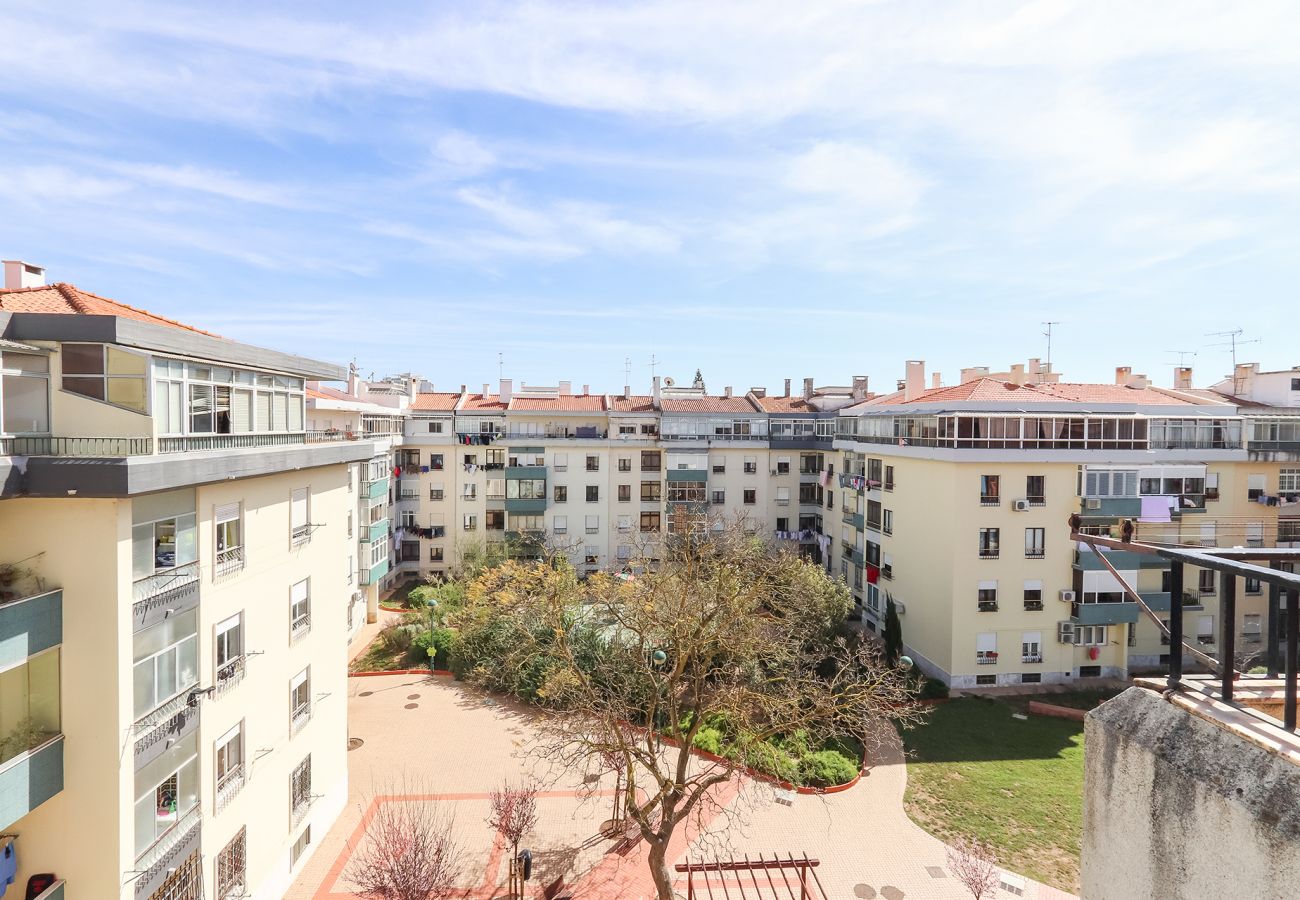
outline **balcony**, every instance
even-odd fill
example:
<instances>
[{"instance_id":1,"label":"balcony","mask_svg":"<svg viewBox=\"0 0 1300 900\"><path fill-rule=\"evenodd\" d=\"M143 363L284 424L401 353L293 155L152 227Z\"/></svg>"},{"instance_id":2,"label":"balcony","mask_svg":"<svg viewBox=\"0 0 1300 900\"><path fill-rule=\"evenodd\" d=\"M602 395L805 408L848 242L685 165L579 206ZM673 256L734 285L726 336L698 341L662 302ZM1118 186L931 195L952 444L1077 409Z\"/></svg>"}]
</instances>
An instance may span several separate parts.
<instances>
[{"instance_id":1,"label":"balcony","mask_svg":"<svg viewBox=\"0 0 1300 900\"><path fill-rule=\"evenodd\" d=\"M1041 611L1045 608L1042 600L1026 600L1024 603L1024 611Z\"/></svg>"},{"instance_id":2,"label":"balcony","mask_svg":"<svg viewBox=\"0 0 1300 900\"><path fill-rule=\"evenodd\" d=\"M372 543L377 543L386 540L390 532L390 524L388 518L383 518L366 526L362 537L365 542Z\"/></svg>"},{"instance_id":3,"label":"balcony","mask_svg":"<svg viewBox=\"0 0 1300 900\"><path fill-rule=\"evenodd\" d=\"M217 552L214 567L214 575L219 576L224 576L235 573L243 568L244 562L242 547L235 547Z\"/></svg>"},{"instance_id":4,"label":"balcony","mask_svg":"<svg viewBox=\"0 0 1300 900\"><path fill-rule=\"evenodd\" d=\"M383 559L367 568L360 569L358 581L362 585L378 584L390 569L390 561L386 555ZM362 545L362 557L366 558L366 545Z\"/></svg>"},{"instance_id":5,"label":"balcony","mask_svg":"<svg viewBox=\"0 0 1300 900\"><path fill-rule=\"evenodd\" d=\"M398 432L385 433L382 435L378 433L361 435L355 432L338 429L328 429L324 430L307 430L306 435L306 443L329 443L341 441L353 441L365 438L394 435Z\"/></svg>"},{"instance_id":6,"label":"balcony","mask_svg":"<svg viewBox=\"0 0 1300 900\"><path fill-rule=\"evenodd\" d=\"M542 465L522 465L518 466L508 466L504 469L506 480L528 479L541 480L545 480L546 476L546 466Z\"/></svg>"},{"instance_id":7,"label":"balcony","mask_svg":"<svg viewBox=\"0 0 1300 900\"><path fill-rule=\"evenodd\" d=\"M1149 608L1156 612L1169 612L1171 607L1171 597L1168 591L1138 591L1139 595ZM1183 591L1183 610L1197 610L1203 608L1199 593Z\"/></svg>"},{"instance_id":8,"label":"balcony","mask_svg":"<svg viewBox=\"0 0 1300 900\"><path fill-rule=\"evenodd\" d=\"M310 702L306 702L294 708L291 712L291 736L297 734L310 720L312 716L311 706Z\"/></svg>"},{"instance_id":9,"label":"balcony","mask_svg":"<svg viewBox=\"0 0 1300 900\"><path fill-rule=\"evenodd\" d=\"M153 451L153 439L146 437L39 437L0 437L0 456L37 456L99 458L117 458L133 456L151 455Z\"/></svg>"},{"instance_id":10,"label":"balcony","mask_svg":"<svg viewBox=\"0 0 1300 900\"><path fill-rule=\"evenodd\" d=\"M6 829L62 790L64 782L64 737L60 733L33 748L10 759L0 766L0 828Z\"/></svg>"},{"instance_id":11,"label":"balcony","mask_svg":"<svg viewBox=\"0 0 1300 900\"><path fill-rule=\"evenodd\" d=\"M217 811L221 811L239 792L245 784L245 771L243 763L239 763L225 772L217 781L215 806Z\"/></svg>"},{"instance_id":12,"label":"balcony","mask_svg":"<svg viewBox=\"0 0 1300 900\"><path fill-rule=\"evenodd\" d=\"M171 870L198 850L201 833L202 813L197 805L181 815L176 823L136 859L135 870L140 873L135 882L135 897L151 897L154 890L164 881Z\"/></svg>"},{"instance_id":13,"label":"balcony","mask_svg":"<svg viewBox=\"0 0 1300 900\"><path fill-rule=\"evenodd\" d=\"M1022 655L1022 664L1041 664L1043 661L1043 656L1040 654L1030 654L1026 655Z\"/></svg>"},{"instance_id":14,"label":"balcony","mask_svg":"<svg viewBox=\"0 0 1300 900\"><path fill-rule=\"evenodd\" d=\"M987 600L983 601L978 601L977 606L979 612L994 612L998 610L998 601L994 600Z\"/></svg>"},{"instance_id":15,"label":"balcony","mask_svg":"<svg viewBox=\"0 0 1300 900\"><path fill-rule=\"evenodd\" d=\"M707 481L708 473L705 469L669 469L666 474L666 479L668 483L681 482L690 482L703 483Z\"/></svg>"},{"instance_id":16,"label":"balcony","mask_svg":"<svg viewBox=\"0 0 1300 900\"><path fill-rule=\"evenodd\" d=\"M980 505L987 507L996 507L1000 505L1000 495L981 495L980 500Z\"/></svg>"},{"instance_id":17,"label":"balcony","mask_svg":"<svg viewBox=\"0 0 1300 900\"><path fill-rule=\"evenodd\" d=\"M977 651L976 665L995 665L998 661L998 653L995 651Z\"/></svg>"},{"instance_id":18,"label":"balcony","mask_svg":"<svg viewBox=\"0 0 1300 900\"><path fill-rule=\"evenodd\" d=\"M57 589L0 604L0 668L9 668L22 662L32 655L62 644L63 608L62 590Z\"/></svg>"},{"instance_id":19,"label":"balcony","mask_svg":"<svg viewBox=\"0 0 1300 900\"><path fill-rule=\"evenodd\" d=\"M842 516L842 523L850 526L855 530L860 531L864 529L865 525L864 514L853 512L844 512Z\"/></svg>"},{"instance_id":20,"label":"balcony","mask_svg":"<svg viewBox=\"0 0 1300 900\"><path fill-rule=\"evenodd\" d=\"M985 547L979 549L978 553L979 559L998 559L1000 554L997 547Z\"/></svg>"},{"instance_id":21,"label":"balcony","mask_svg":"<svg viewBox=\"0 0 1300 900\"><path fill-rule=\"evenodd\" d=\"M199 604L199 562L190 563L137 580L133 585L133 618L134 630L138 631L153 624L165 617L189 610Z\"/></svg>"},{"instance_id":22,"label":"balcony","mask_svg":"<svg viewBox=\"0 0 1300 900\"><path fill-rule=\"evenodd\" d=\"M1042 548L1027 548L1025 552L1025 559L1045 559L1045 550Z\"/></svg>"},{"instance_id":23,"label":"balcony","mask_svg":"<svg viewBox=\"0 0 1300 900\"><path fill-rule=\"evenodd\" d=\"M371 500L381 499L387 497L389 488L389 478L385 477L362 483L361 488L361 494L363 498Z\"/></svg>"},{"instance_id":24,"label":"balcony","mask_svg":"<svg viewBox=\"0 0 1300 900\"><path fill-rule=\"evenodd\" d=\"M1088 603L1075 601L1071 605L1071 618L1077 625L1097 625L1136 624L1140 611L1138 604L1130 601L1120 602Z\"/></svg>"},{"instance_id":25,"label":"balcony","mask_svg":"<svg viewBox=\"0 0 1300 900\"><path fill-rule=\"evenodd\" d=\"M301 445L308 443L306 432L277 434L269 433L206 434L164 437L158 438L158 453L168 453L215 450L243 449Z\"/></svg>"},{"instance_id":26,"label":"balcony","mask_svg":"<svg viewBox=\"0 0 1300 900\"><path fill-rule=\"evenodd\" d=\"M216 670L214 680L215 684L214 697L220 697L228 693L243 679L245 672L245 657L239 656L219 666Z\"/></svg>"},{"instance_id":27,"label":"balcony","mask_svg":"<svg viewBox=\"0 0 1300 900\"><path fill-rule=\"evenodd\" d=\"M188 702L190 691L186 690L135 722L136 739L133 747L134 765L137 770L151 760L159 755L180 738L198 728L199 712L198 706L190 706Z\"/></svg>"},{"instance_id":28,"label":"balcony","mask_svg":"<svg viewBox=\"0 0 1300 900\"><path fill-rule=\"evenodd\" d=\"M310 632L311 628L311 620L310 613L308 612L299 616L291 622L291 641L297 641Z\"/></svg>"}]
</instances>

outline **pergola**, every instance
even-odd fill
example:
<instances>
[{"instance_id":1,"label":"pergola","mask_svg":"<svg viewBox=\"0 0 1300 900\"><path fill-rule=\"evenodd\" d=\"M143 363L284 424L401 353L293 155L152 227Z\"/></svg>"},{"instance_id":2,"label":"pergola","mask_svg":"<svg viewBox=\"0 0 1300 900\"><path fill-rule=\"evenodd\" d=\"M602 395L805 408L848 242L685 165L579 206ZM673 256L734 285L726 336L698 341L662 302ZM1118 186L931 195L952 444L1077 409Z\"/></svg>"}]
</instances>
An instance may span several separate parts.
<instances>
[{"instance_id":1,"label":"pergola","mask_svg":"<svg viewBox=\"0 0 1300 900\"><path fill-rule=\"evenodd\" d=\"M702 900L706 898L722 900L829 900L815 872L820 860L809 858L805 852L799 858L788 852L785 859L774 853L770 859L761 853L753 860L746 853L742 859L718 860L680 863L675 866L676 872L687 874L687 900Z\"/></svg>"}]
</instances>

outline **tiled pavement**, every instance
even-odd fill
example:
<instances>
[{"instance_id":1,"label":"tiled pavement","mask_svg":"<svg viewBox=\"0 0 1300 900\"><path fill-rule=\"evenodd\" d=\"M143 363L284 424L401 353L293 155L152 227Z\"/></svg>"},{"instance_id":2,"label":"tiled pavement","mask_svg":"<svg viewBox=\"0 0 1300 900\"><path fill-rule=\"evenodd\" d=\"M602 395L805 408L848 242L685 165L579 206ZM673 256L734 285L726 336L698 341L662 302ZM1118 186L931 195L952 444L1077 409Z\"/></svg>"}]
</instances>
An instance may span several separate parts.
<instances>
[{"instance_id":1,"label":"tiled pavement","mask_svg":"<svg viewBox=\"0 0 1300 900\"><path fill-rule=\"evenodd\" d=\"M446 678L396 675L349 679L349 729L364 744L350 753L349 804L285 897L289 900L342 900L351 896L344 873L349 849L364 832L363 819L377 802L399 802L402 793L430 792L455 815L457 839L466 850L462 896L479 900L504 895L504 856L484 822L488 792L503 781L530 772L547 779L546 765L525 755L532 714L526 709L491 699ZM723 815L680 836L669 856L681 862L689 849L692 858L793 851L821 859L817 873L830 899L881 898L888 900L956 900L969 896L945 870L944 846L909 821L902 808L906 771L896 749L885 753L855 788L829 797L797 796L790 805L773 802L769 790L752 784L731 787L724 798L728 811L744 810L735 816ZM559 895L600 900L649 900L653 896L641 844L625 856L609 853L610 843L596 834L608 814L611 785L586 785L549 778L539 803L539 827L526 842L534 851L538 875L529 883L530 897L541 897L543 886L563 876L566 889ZM1040 900L1066 900L1070 895L1031 882L1023 896Z\"/></svg>"}]
</instances>

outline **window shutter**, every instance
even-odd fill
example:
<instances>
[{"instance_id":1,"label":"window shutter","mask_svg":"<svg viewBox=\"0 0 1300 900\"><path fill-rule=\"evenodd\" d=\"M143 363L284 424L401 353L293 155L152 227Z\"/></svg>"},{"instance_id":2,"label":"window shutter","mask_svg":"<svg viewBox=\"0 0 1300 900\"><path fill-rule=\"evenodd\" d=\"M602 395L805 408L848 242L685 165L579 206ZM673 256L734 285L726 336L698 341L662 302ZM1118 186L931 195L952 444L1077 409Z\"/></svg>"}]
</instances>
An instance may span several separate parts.
<instances>
[{"instance_id":1,"label":"window shutter","mask_svg":"<svg viewBox=\"0 0 1300 900\"><path fill-rule=\"evenodd\" d=\"M978 585L978 590L997 590L998 584L998 580L981 580Z\"/></svg>"},{"instance_id":2,"label":"window shutter","mask_svg":"<svg viewBox=\"0 0 1300 900\"><path fill-rule=\"evenodd\" d=\"M240 503L236 502L217 506L214 513L214 519L218 524L239 518Z\"/></svg>"},{"instance_id":3,"label":"window shutter","mask_svg":"<svg viewBox=\"0 0 1300 900\"><path fill-rule=\"evenodd\" d=\"M291 527L295 530L308 525L308 488L293 489L291 500Z\"/></svg>"},{"instance_id":4,"label":"window shutter","mask_svg":"<svg viewBox=\"0 0 1300 900\"><path fill-rule=\"evenodd\" d=\"M977 651L984 652L996 652L997 644L997 637L996 633L977 633Z\"/></svg>"},{"instance_id":5,"label":"window shutter","mask_svg":"<svg viewBox=\"0 0 1300 900\"><path fill-rule=\"evenodd\" d=\"M599 527L599 515L589 515L585 517L585 524L586 528L590 529Z\"/></svg>"},{"instance_id":6,"label":"window shutter","mask_svg":"<svg viewBox=\"0 0 1300 900\"><path fill-rule=\"evenodd\" d=\"M776 491L776 501L788 501L790 497L790 492L788 487L778 487Z\"/></svg>"},{"instance_id":7,"label":"window shutter","mask_svg":"<svg viewBox=\"0 0 1300 900\"><path fill-rule=\"evenodd\" d=\"M567 515L557 515L553 517L552 523L552 528L555 533L563 533L567 532Z\"/></svg>"},{"instance_id":8,"label":"window shutter","mask_svg":"<svg viewBox=\"0 0 1300 900\"><path fill-rule=\"evenodd\" d=\"M1041 591L1043 588L1043 582L1040 580L1026 580L1024 583L1024 590L1036 590Z\"/></svg>"}]
</instances>

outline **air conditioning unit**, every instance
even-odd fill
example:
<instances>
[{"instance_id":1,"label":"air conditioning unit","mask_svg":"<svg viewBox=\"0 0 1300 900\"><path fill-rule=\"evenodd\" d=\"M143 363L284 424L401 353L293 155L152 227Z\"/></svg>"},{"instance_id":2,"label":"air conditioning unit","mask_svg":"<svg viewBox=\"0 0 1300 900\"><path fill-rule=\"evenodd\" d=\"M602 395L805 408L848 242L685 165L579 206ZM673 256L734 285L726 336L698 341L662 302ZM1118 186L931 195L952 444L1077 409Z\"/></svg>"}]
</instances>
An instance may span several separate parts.
<instances>
[{"instance_id":1,"label":"air conditioning unit","mask_svg":"<svg viewBox=\"0 0 1300 900\"><path fill-rule=\"evenodd\" d=\"M1015 511L1027 511L1029 508L1029 503L1027 499L1018 499L1013 501L1012 508Z\"/></svg>"},{"instance_id":2,"label":"air conditioning unit","mask_svg":"<svg viewBox=\"0 0 1300 900\"><path fill-rule=\"evenodd\" d=\"M1072 590L1062 589L1059 593L1059 599L1063 602L1073 603L1076 599L1076 592Z\"/></svg>"},{"instance_id":3,"label":"air conditioning unit","mask_svg":"<svg viewBox=\"0 0 1300 900\"><path fill-rule=\"evenodd\" d=\"M1101 500L1094 498L1085 499L1085 508L1089 510L1099 510L1101 507Z\"/></svg>"},{"instance_id":4,"label":"air conditioning unit","mask_svg":"<svg viewBox=\"0 0 1300 900\"><path fill-rule=\"evenodd\" d=\"M771 469L770 472L771 476L775 476L779 474L777 469Z\"/></svg>"},{"instance_id":5,"label":"air conditioning unit","mask_svg":"<svg viewBox=\"0 0 1300 900\"><path fill-rule=\"evenodd\" d=\"M1067 644L1074 644L1075 628L1074 623L1069 621L1058 622L1058 643Z\"/></svg>"}]
</instances>

